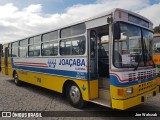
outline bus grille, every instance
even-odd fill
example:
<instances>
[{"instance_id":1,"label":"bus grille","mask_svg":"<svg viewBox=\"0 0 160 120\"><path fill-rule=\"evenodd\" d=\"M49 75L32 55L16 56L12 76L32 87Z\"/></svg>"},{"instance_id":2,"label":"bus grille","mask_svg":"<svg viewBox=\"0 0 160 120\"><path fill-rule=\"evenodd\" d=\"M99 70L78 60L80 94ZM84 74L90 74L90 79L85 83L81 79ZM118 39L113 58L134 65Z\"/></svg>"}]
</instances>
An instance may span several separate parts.
<instances>
[{"instance_id":1,"label":"bus grille","mask_svg":"<svg viewBox=\"0 0 160 120\"><path fill-rule=\"evenodd\" d=\"M138 80L146 79L147 78L154 77L156 72L155 70L147 70L145 71L141 71L136 73L136 72L129 73L128 76L129 81Z\"/></svg>"}]
</instances>

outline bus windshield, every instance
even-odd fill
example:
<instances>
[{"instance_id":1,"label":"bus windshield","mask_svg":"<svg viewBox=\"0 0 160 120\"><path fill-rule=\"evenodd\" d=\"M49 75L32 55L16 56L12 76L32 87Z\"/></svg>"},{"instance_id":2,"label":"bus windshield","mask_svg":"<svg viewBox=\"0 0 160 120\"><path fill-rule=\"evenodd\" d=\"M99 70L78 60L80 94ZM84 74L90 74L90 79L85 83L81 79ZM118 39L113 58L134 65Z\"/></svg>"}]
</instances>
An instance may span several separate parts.
<instances>
[{"instance_id":1,"label":"bus windshield","mask_svg":"<svg viewBox=\"0 0 160 120\"><path fill-rule=\"evenodd\" d=\"M143 41L144 51L143 49L145 58L144 60L146 61L144 61L146 66L152 66L154 64L152 58L152 47L153 37L153 33L147 30L142 29L143 37Z\"/></svg>"},{"instance_id":2,"label":"bus windshield","mask_svg":"<svg viewBox=\"0 0 160 120\"><path fill-rule=\"evenodd\" d=\"M153 52L156 53L160 53L160 36L156 36L155 38L154 36L153 45Z\"/></svg>"},{"instance_id":3,"label":"bus windshield","mask_svg":"<svg viewBox=\"0 0 160 120\"><path fill-rule=\"evenodd\" d=\"M151 47L150 47L153 37L153 33L149 31L143 29L139 27L125 23L120 23L120 39L115 39L114 42L114 49L113 58L114 56L113 62L115 67L120 68L135 68L137 65L141 67L146 66L153 65L153 63L151 57L151 53L150 51ZM143 34L143 39L142 37ZM144 51L146 52L143 52Z\"/></svg>"}]
</instances>

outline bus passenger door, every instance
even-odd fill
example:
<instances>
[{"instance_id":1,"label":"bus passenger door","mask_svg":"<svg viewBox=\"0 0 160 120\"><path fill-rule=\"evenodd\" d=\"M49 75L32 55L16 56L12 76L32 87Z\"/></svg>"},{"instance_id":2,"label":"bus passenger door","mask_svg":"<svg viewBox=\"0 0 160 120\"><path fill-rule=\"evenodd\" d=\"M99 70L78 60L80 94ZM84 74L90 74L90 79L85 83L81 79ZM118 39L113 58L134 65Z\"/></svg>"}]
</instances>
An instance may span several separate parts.
<instances>
[{"instance_id":1,"label":"bus passenger door","mask_svg":"<svg viewBox=\"0 0 160 120\"><path fill-rule=\"evenodd\" d=\"M89 49L88 53L89 59L89 85L90 91L89 95L91 99L91 102L102 104L106 105L104 106L109 106L111 105L110 94L110 90L109 71L109 56L108 51L109 53L109 46L108 48L109 42L109 38L108 40L109 32L109 25L103 25L105 26L101 26L88 30L89 40ZM98 95L96 99L92 99L97 95ZM95 83L92 81L96 81Z\"/></svg>"},{"instance_id":2,"label":"bus passenger door","mask_svg":"<svg viewBox=\"0 0 160 120\"><path fill-rule=\"evenodd\" d=\"M98 74L97 70L98 72L97 66L98 68L97 63L98 56L97 53L97 35L95 30L88 30L88 34L89 38L88 43L88 67L89 65L88 70L88 76L89 74L88 78L89 80L88 82L90 91L89 89L89 97L91 100L97 98L98 98Z\"/></svg>"},{"instance_id":3,"label":"bus passenger door","mask_svg":"<svg viewBox=\"0 0 160 120\"><path fill-rule=\"evenodd\" d=\"M92 30L90 32L90 53L89 51L90 57L90 77L89 75L90 79L89 77L90 80L97 79L98 79L98 68L97 64L98 60L97 62L98 58L97 49L97 38L96 31Z\"/></svg>"}]
</instances>

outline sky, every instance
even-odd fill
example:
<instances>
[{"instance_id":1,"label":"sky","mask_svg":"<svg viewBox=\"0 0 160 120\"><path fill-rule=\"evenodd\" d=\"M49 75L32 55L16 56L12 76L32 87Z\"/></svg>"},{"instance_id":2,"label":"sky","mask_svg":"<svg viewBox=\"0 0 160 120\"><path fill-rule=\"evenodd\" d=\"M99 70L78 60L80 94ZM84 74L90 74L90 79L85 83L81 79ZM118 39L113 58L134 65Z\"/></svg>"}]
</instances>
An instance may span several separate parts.
<instances>
[{"instance_id":1,"label":"sky","mask_svg":"<svg viewBox=\"0 0 160 120\"><path fill-rule=\"evenodd\" d=\"M24 38L32 35L51 30L59 26L61 26L66 25L79 20L91 17L91 16L95 16L96 14L103 13L114 8L120 8L132 11L142 15L146 17L152 21L155 27L156 26L160 24L160 0L0 0L0 43L3 43L2 44Z\"/></svg>"}]
</instances>

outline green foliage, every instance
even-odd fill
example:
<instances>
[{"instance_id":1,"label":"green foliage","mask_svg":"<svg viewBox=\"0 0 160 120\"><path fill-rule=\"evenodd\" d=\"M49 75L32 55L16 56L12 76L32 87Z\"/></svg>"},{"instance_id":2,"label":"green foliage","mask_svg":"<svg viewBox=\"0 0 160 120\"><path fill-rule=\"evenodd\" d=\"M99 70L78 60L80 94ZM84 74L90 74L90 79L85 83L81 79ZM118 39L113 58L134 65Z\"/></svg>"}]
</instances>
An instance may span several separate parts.
<instances>
[{"instance_id":1,"label":"green foliage","mask_svg":"<svg viewBox=\"0 0 160 120\"><path fill-rule=\"evenodd\" d=\"M160 33L160 23L158 27L157 25L154 29L154 33Z\"/></svg>"}]
</instances>

